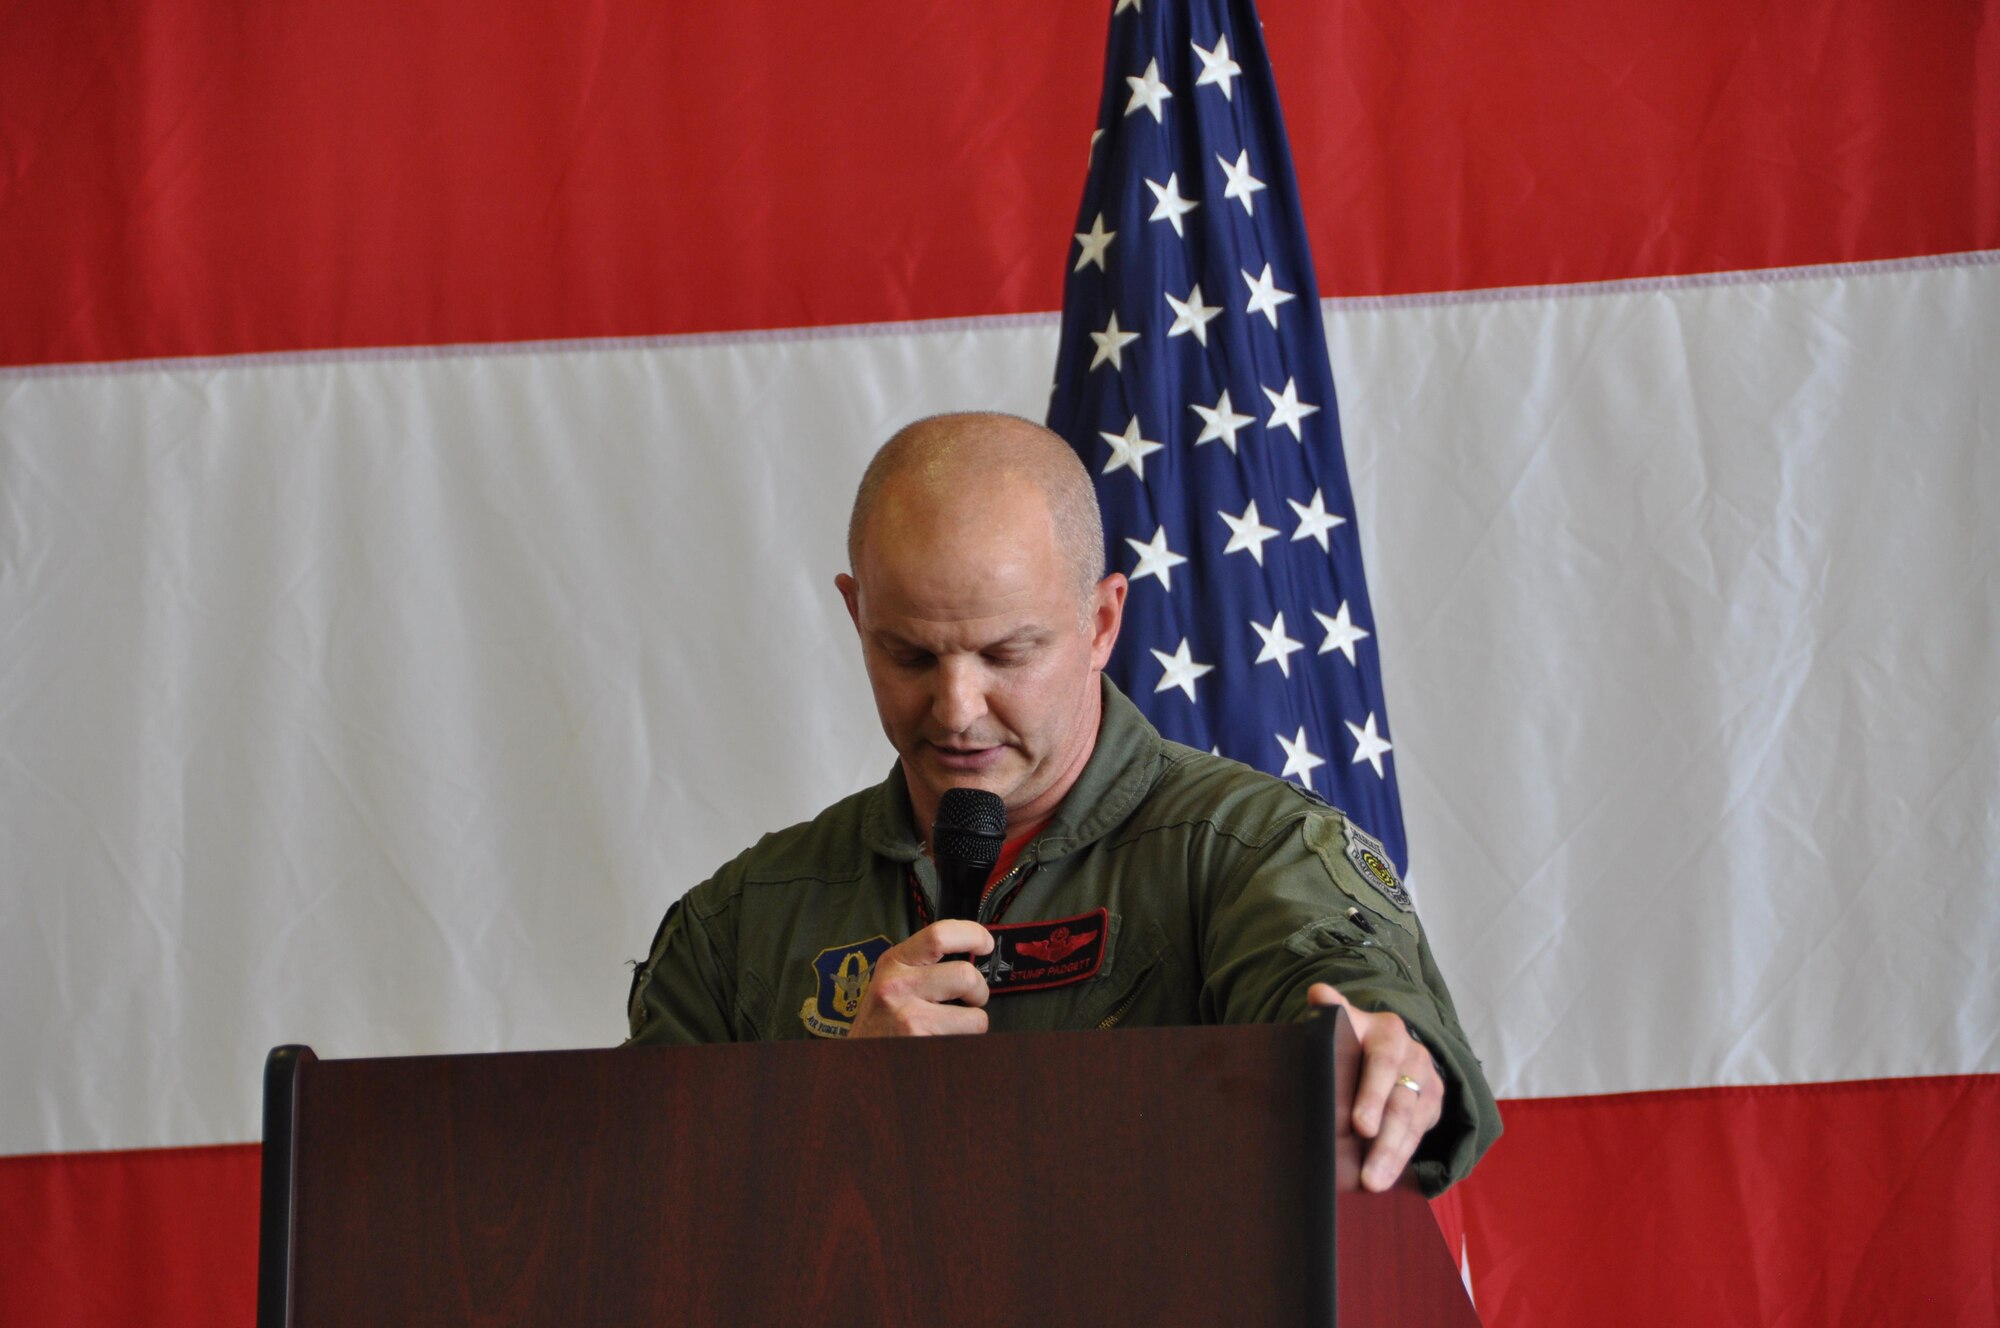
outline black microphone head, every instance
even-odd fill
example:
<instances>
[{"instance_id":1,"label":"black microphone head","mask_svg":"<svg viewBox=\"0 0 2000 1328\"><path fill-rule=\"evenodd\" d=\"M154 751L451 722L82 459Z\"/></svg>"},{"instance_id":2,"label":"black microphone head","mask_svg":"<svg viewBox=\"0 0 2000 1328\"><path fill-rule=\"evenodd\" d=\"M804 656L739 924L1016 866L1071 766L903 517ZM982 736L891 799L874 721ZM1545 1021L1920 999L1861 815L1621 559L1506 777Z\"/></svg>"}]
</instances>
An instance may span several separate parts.
<instances>
[{"instance_id":1,"label":"black microphone head","mask_svg":"<svg viewBox=\"0 0 2000 1328\"><path fill-rule=\"evenodd\" d=\"M989 791L973 788L950 788L940 798L932 836L933 854L938 861L955 860L988 872L997 862L1005 839L1006 811L1003 800Z\"/></svg>"}]
</instances>

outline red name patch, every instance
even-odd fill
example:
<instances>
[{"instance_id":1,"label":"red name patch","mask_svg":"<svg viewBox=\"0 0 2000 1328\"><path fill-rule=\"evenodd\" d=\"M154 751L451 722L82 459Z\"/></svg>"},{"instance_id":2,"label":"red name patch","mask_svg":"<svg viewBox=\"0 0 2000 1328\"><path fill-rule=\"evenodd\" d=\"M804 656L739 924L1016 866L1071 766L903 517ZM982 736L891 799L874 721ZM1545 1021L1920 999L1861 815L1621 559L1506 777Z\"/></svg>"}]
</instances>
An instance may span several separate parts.
<instances>
[{"instance_id":1,"label":"red name patch","mask_svg":"<svg viewBox=\"0 0 2000 1328\"><path fill-rule=\"evenodd\" d=\"M1101 908L1087 914L1061 920L994 925L987 927L997 941L994 952L976 961L993 994L1045 989L1084 981L1094 976L1103 962L1108 931L1108 910Z\"/></svg>"}]
</instances>

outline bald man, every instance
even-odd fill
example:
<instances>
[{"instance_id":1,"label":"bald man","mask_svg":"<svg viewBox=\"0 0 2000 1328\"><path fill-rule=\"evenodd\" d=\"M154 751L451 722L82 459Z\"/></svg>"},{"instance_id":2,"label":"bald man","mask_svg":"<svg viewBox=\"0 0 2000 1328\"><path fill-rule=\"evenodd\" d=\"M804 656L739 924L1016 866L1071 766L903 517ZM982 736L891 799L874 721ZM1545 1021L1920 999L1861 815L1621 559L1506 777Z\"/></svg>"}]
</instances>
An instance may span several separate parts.
<instances>
[{"instance_id":1,"label":"bald man","mask_svg":"<svg viewBox=\"0 0 2000 1328\"><path fill-rule=\"evenodd\" d=\"M629 1008L633 1044L949 1034L1297 1019L1315 1005L1344 1005L1364 1051L1353 1124L1370 1143L1361 1182L1387 1189L1408 1164L1428 1194L1460 1179L1500 1131L1497 1111L1405 891L1371 859L1367 831L1298 786L1163 739L1102 673L1118 634L1128 583L1105 569L1101 521L1087 472L1062 438L1007 415L963 414L918 421L879 450L860 483L848 532L850 569L835 581L858 634L879 717L899 761L884 783L839 802L812 821L766 837L671 907L633 984ZM1009 837L974 920L937 919L938 879L925 839L944 791L961 786L989 790L1006 804Z\"/></svg>"}]
</instances>

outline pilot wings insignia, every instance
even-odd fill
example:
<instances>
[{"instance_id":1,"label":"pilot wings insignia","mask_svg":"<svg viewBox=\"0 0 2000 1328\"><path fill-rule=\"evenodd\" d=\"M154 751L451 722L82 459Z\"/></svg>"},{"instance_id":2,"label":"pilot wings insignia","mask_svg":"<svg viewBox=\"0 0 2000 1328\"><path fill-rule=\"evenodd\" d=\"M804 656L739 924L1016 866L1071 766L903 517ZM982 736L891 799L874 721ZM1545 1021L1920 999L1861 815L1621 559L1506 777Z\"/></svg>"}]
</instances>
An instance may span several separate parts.
<instances>
[{"instance_id":1,"label":"pilot wings insignia","mask_svg":"<svg viewBox=\"0 0 2000 1328\"><path fill-rule=\"evenodd\" d=\"M1060 962L1096 938L1097 931L1073 933L1066 927L1058 927L1044 939L1037 941L1021 941L1016 948L1020 954L1052 964Z\"/></svg>"}]
</instances>

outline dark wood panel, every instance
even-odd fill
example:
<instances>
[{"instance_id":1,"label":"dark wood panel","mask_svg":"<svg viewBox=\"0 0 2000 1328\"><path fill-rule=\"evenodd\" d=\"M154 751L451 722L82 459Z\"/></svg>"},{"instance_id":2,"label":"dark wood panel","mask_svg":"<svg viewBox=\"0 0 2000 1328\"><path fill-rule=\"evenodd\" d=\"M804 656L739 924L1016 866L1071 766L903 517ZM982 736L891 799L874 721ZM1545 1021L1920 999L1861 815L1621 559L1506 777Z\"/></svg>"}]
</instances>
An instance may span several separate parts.
<instances>
[{"instance_id":1,"label":"dark wood panel","mask_svg":"<svg viewBox=\"0 0 2000 1328\"><path fill-rule=\"evenodd\" d=\"M306 1062L297 1081L293 1322L303 1328L356 1324L795 1323L809 1305L823 1321L893 1324L1035 1322L1306 1322L1313 1244L1328 1234L1313 1212L1312 1138L1326 1139L1334 1114L1308 1067L1330 1055L1326 1028L1138 1030L956 1039ZM1369 1311L1368 1286L1408 1249L1349 1259L1391 1196L1353 1196L1341 1201L1343 1321ZM1421 1198L1402 1195L1428 1231L1432 1280L1448 1260ZM1356 1171L1350 1136L1333 1162L1347 1179ZM1329 1078L1352 1083L1350 1062Z\"/></svg>"}]
</instances>

